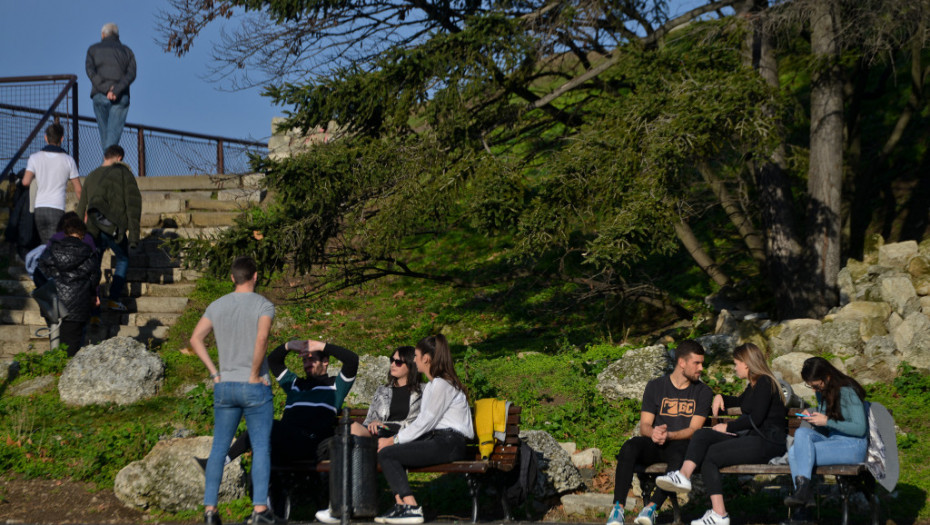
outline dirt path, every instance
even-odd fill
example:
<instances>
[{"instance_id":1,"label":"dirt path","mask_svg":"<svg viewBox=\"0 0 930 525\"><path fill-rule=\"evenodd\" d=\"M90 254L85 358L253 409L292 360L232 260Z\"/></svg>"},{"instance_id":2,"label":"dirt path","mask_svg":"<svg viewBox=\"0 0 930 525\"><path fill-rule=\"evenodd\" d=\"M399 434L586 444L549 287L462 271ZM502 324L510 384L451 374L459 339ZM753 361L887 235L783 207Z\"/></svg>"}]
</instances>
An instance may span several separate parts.
<instances>
[{"instance_id":1,"label":"dirt path","mask_svg":"<svg viewBox=\"0 0 930 525\"><path fill-rule=\"evenodd\" d=\"M111 490L93 491L93 484L65 480L25 480L14 476L4 475L0 477L0 523L57 524L85 523L104 524L139 524L146 520L148 514L127 507L117 499Z\"/></svg>"}]
</instances>

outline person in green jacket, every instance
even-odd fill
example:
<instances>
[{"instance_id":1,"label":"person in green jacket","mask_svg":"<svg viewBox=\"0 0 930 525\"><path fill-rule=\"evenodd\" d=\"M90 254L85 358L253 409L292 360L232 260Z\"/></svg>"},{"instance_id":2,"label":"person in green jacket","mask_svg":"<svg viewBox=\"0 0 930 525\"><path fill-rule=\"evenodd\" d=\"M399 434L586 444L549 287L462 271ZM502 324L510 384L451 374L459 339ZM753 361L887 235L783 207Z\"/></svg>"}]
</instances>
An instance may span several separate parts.
<instances>
[{"instance_id":1,"label":"person in green jacket","mask_svg":"<svg viewBox=\"0 0 930 525\"><path fill-rule=\"evenodd\" d=\"M813 491L811 481L814 468L819 465L854 464L865 461L868 445L868 430L865 403L866 392L856 380L842 373L822 357L811 357L804 361L801 372L802 379L816 394L817 405L815 409L804 409L801 418L812 426L798 428L794 436L794 442L788 453L789 463L796 492L784 499L788 507L804 507L812 504Z\"/></svg>"},{"instance_id":2,"label":"person in green jacket","mask_svg":"<svg viewBox=\"0 0 930 525\"><path fill-rule=\"evenodd\" d=\"M116 311L128 311L120 300L125 283L129 262L129 250L137 247L140 237L140 225L142 206L141 194L131 169L123 162L124 150L118 145L111 145L105 151L103 164L88 175L76 210L79 216L84 218L89 233L97 239L97 245L103 252L107 247L112 251L116 259L106 308Z\"/></svg>"}]
</instances>

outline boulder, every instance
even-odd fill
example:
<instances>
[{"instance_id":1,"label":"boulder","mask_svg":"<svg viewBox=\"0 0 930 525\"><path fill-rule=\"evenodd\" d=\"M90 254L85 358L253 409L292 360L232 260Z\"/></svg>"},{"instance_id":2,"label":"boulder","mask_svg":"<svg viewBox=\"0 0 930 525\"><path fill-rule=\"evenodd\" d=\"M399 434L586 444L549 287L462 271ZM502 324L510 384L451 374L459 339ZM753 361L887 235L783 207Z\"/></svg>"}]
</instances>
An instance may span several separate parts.
<instances>
[{"instance_id":1,"label":"boulder","mask_svg":"<svg viewBox=\"0 0 930 525\"><path fill-rule=\"evenodd\" d=\"M930 257L918 254L910 259L907 265L907 271L915 280L920 278L930 276Z\"/></svg>"},{"instance_id":2,"label":"boulder","mask_svg":"<svg viewBox=\"0 0 930 525\"><path fill-rule=\"evenodd\" d=\"M579 469L588 468L594 468L602 462L602 453L600 449L596 448L587 448L569 456L574 466Z\"/></svg>"},{"instance_id":3,"label":"boulder","mask_svg":"<svg viewBox=\"0 0 930 525\"><path fill-rule=\"evenodd\" d=\"M174 513L189 510L196 510L202 505L204 492L204 472L195 459L209 457L213 438L208 436L190 438L172 439L158 442L142 460L132 462L119 471L114 480L114 492L118 499L127 505L147 509L152 508ZM240 457L225 466L219 494L220 503L236 500L247 495L246 475L241 465Z\"/></svg>"},{"instance_id":4,"label":"boulder","mask_svg":"<svg viewBox=\"0 0 930 525\"><path fill-rule=\"evenodd\" d=\"M864 319L875 318L884 322L891 313L892 309L890 305L884 302L855 301L846 305L837 313L833 317L834 320L854 320L858 321Z\"/></svg>"},{"instance_id":5,"label":"boulder","mask_svg":"<svg viewBox=\"0 0 930 525\"><path fill-rule=\"evenodd\" d=\"M853 259L848 259L846 267L842 269L840 273L848 272L849 276L856 285L858 285L862 279L867 278L868 272L869 264Z\"/></svg>"},{"instance_id":6,"label":"boulder","mask_svg":"<svg viewBox=\"0 0 930 525\"><path fill-rule=\"evenodd\" d=\"M896 275L892 276L884 276L879 279L879 284L881 288L882 301L888 303L896 312L905 317L911 312L906 310L911 299L917 299L917 293L909 277L902 275Z\"/></svg>"},{"instance_id":7,"label":"boulder","mask_svg":"<svg viewBox=\"0 0 930 525\"><path fill-rule=\"evenodd\" d=\"M922 276L914 279L913 282L915 288L915 292L923 299L927 296L930 296L930 277L926 276Z\"/></svg>"},{"instance_id":8,"label":"boulder","mask_svg":"<svg viewBox=\"0 0 930 525\"><path fill-rule=\"evenodd\" d=\"M785 321L768 328L764 333L767 338L771 358L787 354L793 351L795 345L802 334L820 327L822 323L820 320L815 319L800 318Z\"/></svg>"},{"instance_id":9,"label":"boulder","mask_svg":"<svg viewBox=\"0 0 930 525\"><path fill-rule=\"evenodd\" d=\"M879 357L889 355L894 355L896 351L896 346L893 337L889 336L877 336L879 337L874 337L867 342L865 348L863 355L867 357Z\"/></svg>"},{"instance_id":10,"label":"boulder","mask_svg":"<svg viewBox=\"0 0 930 525\"><path fill-rule=\"evenodd\" d=\"M840 306L845 305L854 299L856 295L856 289L854 280L851 272L848 267L843 267L837 275L837 284L840 296L839 301Z\"/></svg>"},{"instance_id":11,"label":"boulder","mask_svg":"<svg viewBox=\"0 0 930 525\"><path fill-rule=\"evenodd\" d=\"M930 257L930 237L920 242L918 246L918 253L926 256Z\"/></svg>"},{"instance_id":12,"label":"boulder","mask_svg":"<svg viewBox=\"0 0 930 525\"><path fill-rule=\"evenodd\" d=\"M845 361L846 373L854 377L857 381L863 385L878 383L891 383L897 375L897 370L902 358L898 356L886 354L874 357L868 357L864 355L855 356Z\"/></svg>"},{"instance_id":13,"label":"boulder","mask_svg":"<svg viewBox=\"0 0 930 525\"><path fill-rule=\"evenodd\" d=\"M0 359L0 382L10 382L18 376L20 368L20 364L16 361L12 359Z\"/></svg>"},{"instance_id":14,"label":"boulder","mask_svg":"<svg viewBox=\"0 0 930 525\"><path fill-rule=\"evenodd\" d=\"M38 393L43 393L52 390L55 384L55 376L51 375L44 375L21 382L10 388L8 394L15 397L26 397Z\"/></svg>"},{"instance_id":15,"label":"boulder","mask_svg":"<svg viewBox=\"0 0 930 525\"><path fill-rule=\"evenodd\" d=\"M732 352L739 342L735 336L727 334L717 334L715 335L708 335L694 338L696 341L701 344L705 351L705 360L708 362L721 361L730 361L732 358Z\"/></svg>"},{"instance_id":16,"label":"boulder","mask_svg":"<svg viewBox=\"0 0 930 525\"><path fill-rule=\"evenodd\" d=\"M797 352L817 355L825 353L842 356L849 356L859 353L863 345L860 335L859 322L854 320L838 320L831 322L825 322L819 327L804 333L799 337L794 349Z\"/></svg>"},{"instance_id":17,"label":"boulder","mask_svg":"<svg viewBox=\"0 0 930 525\"><path fill-rule=\"evenodd\" d=\"M875 264L878 260L879 252L884 244L884 238L879 234L873 234L865 236L863 252L864 254L863 261L868 264Z\"/></svg>"},{"instance_id":18,"label":"boulder","mask_svg":"<svg viewBox=\"0 0 930 525\"><path fill-rule=\"evenodd\" d=\"M918 245L916 241L906 241L898 243L886 244L878 248L878 265L885 266L901 270L905 270L910 258L918 254Z\"/></svg>"},{"instance_id":19,"label":"boulder","mask_svg":"<svg viewBox=\"0 0 930 525\"><path fill-rule=\"evenodd\" d=\"M901 361L905 361L915 368L926 373L930 371L930 334L926 331L921 331L915 335L907 346L903 348L899 347ZM926 317L921 314L915 314L915 316L926 320Z\"/></svg>"},{"instance_id":20,"label":"boulder","mask_svg":"<svg viewBox=\"0 0 930 525\"><path fill-rule=\"evenodd\" d=\"M664 345L655 345L646 347L630 349L624 354L622 358L608 365L598 376L597 390L607 399L611 401L622 399L641 399L644 390L647 382L663 374L672 364Z\"/></svg>"},{"instance_id":21,"label":"boulder","mask_svg":"<svg viewBox=\"0 0 930 525\"><path fill-rule=\"evenodd\" d=\"M559 442L559 446L568 454L571 456L577 451L577 444L574 442Z\"/></svg>"},{"instance_id":22,"label":"boulder","mask_svg":"<svg viewBox=\"0 0 930 525\"><path fill-rule=\"evenodd\" d=\"M106 340L96 345L84 346L68 363L58 382L58 388L63 403L74 405L86 405L112 403L122 405L131 404L155 396L162 386L164 378L164 364L158 355L148 351L143 344L129 337L119 337Z\"/></svg>"},{"instance_id":23,"label":"boulder","mask_svg":"<svg viewBox=\"0 0 930 525\"><path fill-rule=\"evenodd\" d=\"M558 443L551 435L544 431L532 430L520 431L520 437L537 455L539 470L536 486L532 493L540 498L546 498L579 489L584 485L579 471L572 463L569 455L560 447Z\"/></svg>"},{"instance_id":24,"label":"boulder","mask_svg":"<svg viewBox=\"0 0 930 525\"><path fill-rule=\"evenodd\" d=\"M377 388L382 385L386 384L390 366L390 359L386 356L360 355L359 369L353 386L346 398L346 404L352 406L365 406L369 405ZM329 376L337 376L341 370L341 366L330 366L327 371Z\"/></svg>"},{"instance_id":25,"label":"boulder","mask_svg":"<svg viewBox=\"0 0 930 525\"><path fill-rule=\"evenodd\" d=\"M803 383L800 373L805 360L814 356L810 354L799 352L793 352L788 354L774 358L771 364L771 368L773 372L780 373L782 378L793 386L798 383Z\"/></svg>"},{"instance_id":26,"label":"boulder","mask_svg":"<svg viewBox=\"0 0 930 525\"><path fill-rule=\"evenodd\" d=\"M898 351L902 353L911 353L910 350L912 343L918 334L930 332L930 319L919 313L913 313L907 317L893 329L891 333Z\"/></svg>"}]
</instances>

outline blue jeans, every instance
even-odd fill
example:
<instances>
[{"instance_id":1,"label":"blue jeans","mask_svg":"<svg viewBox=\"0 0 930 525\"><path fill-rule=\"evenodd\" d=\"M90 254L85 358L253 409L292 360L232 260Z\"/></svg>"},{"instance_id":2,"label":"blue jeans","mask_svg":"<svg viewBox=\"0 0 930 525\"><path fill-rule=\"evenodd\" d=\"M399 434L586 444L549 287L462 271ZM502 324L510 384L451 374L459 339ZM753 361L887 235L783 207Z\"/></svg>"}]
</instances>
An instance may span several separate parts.
<instances>
[{"instance_id":1,"label":"blue jeans","mask_svg":"<svg viewBox=\"0 0 930 525\"><path fill-rule=\"evenodd\" d=\"M815 466L823 465L856 464L865 461L868 444L867 436L853 437L837 433L832 433L826 436L810 428L803 427L796 430L792 447L788 451L788 457L793 481L798 475L810 479Z\"/></svg>"},{"instance_id":2,"label":"blue jeans","mask_svg":"<svg viewBox=\"0 0 930 525\"><path fill-rule=\"evenodd\" d=\"M222 480L225 458L240 421L244 414L252 445L253 457L251 474L253 489L253 505L267 505L269 480L271 467L270 454L270 439L273 417L273 408L271 387L260 383L232 382L222 382L214 384L214 437L210 454L205 471L205 483L204 506L217 506L219 489Z\"/></svg>"},{"instance_id":3,"label":"blue jeans","mask_svg":"<svg viewBox=\"0 0 930 525\"><path fill-rule=\"evenodd\" d=\"M100 135L102 148L105 151L110 145L119 144L123 128L126 120L130 102L130 96L125 93L118 98L116 102L112 102L107 98L105 93L97 93L92 97L94 110Z\"/></svg>"},{"instance_id":4,"label":"blue jeans","mask_svg":"<svg viewBox=\"0 0 930 525\"><path fill-rule=\"evenodd\" d=\"M99 238L98 248L101 254L108 248L112 251L116 260L114 264L113 275L109 291L109 299L115 301L119 301L126 281L126 277L129 265L128 246L128 240L125 238L119 243L110 235L100 231Z\"/></svg>"}]
</instances>

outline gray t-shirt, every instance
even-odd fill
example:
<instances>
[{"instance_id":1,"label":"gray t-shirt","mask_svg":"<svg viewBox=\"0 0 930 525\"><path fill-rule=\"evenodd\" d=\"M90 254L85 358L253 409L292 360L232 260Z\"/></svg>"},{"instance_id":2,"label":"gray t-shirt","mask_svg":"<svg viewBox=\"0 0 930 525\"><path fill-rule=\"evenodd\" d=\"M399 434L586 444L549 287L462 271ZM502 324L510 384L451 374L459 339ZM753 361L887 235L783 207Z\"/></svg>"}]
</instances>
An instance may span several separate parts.
<instances>
[{"instance_id":1,"label":"gray t-shirt","mask_svg":"<svg viewBox=\"0 0 930 525\"><path fill-rule=\"evenodd\" d=\"M258 322L260 317L274 318L274 305L262 296L253 292L232 292L218 299L209 305L203 316L211 321L219 355L219 370L222 382L248 382L250 374L255 342L258 335ZM262 365L261 376L268 379L268 365L266 360Z\"/></svg>"}]
</instances>

